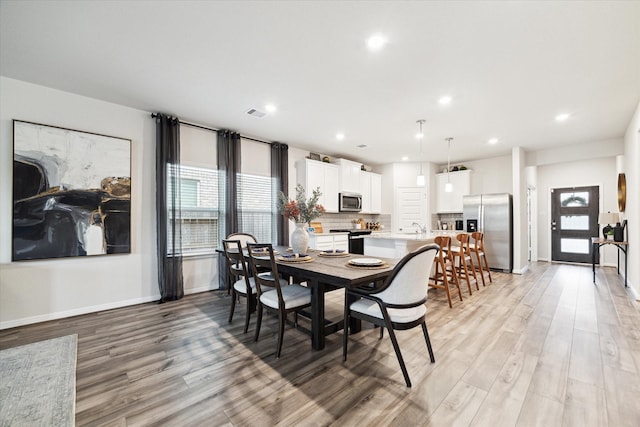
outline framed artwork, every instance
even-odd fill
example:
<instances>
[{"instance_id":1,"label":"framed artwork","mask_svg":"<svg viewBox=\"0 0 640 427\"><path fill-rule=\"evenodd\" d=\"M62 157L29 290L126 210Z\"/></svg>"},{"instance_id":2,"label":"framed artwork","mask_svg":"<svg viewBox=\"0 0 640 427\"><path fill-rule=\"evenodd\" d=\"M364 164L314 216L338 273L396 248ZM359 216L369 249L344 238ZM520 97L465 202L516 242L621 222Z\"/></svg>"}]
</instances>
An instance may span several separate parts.
<instances>
[{"instance_id":1,"label":"framed artwork","mask_svg":"<svg viewBox=\"0 0 640 427\"><path fill-rule=\"evenodd\" d=\"M17 120L13 120L13 204L12 261L98 255L130 253L131 169L131 140Z\"/></svg>"}]
</instances>

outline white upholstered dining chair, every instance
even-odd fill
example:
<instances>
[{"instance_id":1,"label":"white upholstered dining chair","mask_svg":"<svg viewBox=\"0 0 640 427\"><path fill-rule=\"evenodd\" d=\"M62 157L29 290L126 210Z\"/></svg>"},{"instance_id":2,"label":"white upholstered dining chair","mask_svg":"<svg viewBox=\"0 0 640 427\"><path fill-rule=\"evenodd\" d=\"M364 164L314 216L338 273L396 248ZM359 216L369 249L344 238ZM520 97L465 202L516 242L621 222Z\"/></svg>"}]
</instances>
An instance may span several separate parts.
<instances>
[{"instance_id":1,"label":"white upholstered dining chair","mask_svg":"<svg viewBox=\"0 0 640 427\"><path fill-rule=\"evenodd\" d=\"M407 387L411 387L411 382L394 331L410 329L421 325L431 362L436 362L429 337L425 319L429 275L437 252L439 248L436 244L430 244L418 248L401 259L392 272L381 287L372 291L362 288L346 289L345 294L344 322L345 328L343 339L343 361L347 359L348 336L347 327L351 318L357 318L387 329L402 371ZM358 298L355 302L349 303L354 297Z\"/></svg>"}]
</instances>

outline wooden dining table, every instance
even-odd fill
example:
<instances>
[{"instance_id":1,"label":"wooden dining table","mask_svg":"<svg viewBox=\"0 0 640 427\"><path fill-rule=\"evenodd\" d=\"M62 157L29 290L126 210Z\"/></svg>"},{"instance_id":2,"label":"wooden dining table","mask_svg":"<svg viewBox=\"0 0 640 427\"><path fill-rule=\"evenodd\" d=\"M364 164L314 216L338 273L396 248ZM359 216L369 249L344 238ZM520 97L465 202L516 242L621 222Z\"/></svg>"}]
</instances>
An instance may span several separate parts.
<instances>
[{"instance_id":1,"label":"wooden dining table","mask_svg":"<svg viewBox=\"0 0 640 427\"><path fill-rule=\"evenodd\" d=\"M352 254L345 256L322 256L321 251L311 250L307 253L313 260L309 262L289 262L276 259L279 273L291 275L298 281L304 281L311 290L311 308L310 312L311 324L311 343L314 350L322 350L325 346L325 337L344 328L343 320L331 321L325 319L325 293L340 288L352 288L383 281L392 271L399 259L378 258L385 262L383 267L355 267L348 264L349 260L359 258L366 258L362 255ZM350 325L351 333L358 332L360 327L359 321ZM287 247L273 247L281 254L287 254Z\"/></svg>"}]
</instances>

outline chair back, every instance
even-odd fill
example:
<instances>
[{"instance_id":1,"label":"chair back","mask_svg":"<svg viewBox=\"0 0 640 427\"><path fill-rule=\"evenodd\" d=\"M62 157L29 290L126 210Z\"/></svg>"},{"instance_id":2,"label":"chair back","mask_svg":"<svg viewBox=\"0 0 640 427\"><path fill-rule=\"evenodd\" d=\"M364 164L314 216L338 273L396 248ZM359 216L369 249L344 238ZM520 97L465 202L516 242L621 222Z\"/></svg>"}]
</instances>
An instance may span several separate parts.
<instances>
[{"instance_id":1,"label":"chair back","mask_svg":"<svg viewBox=\"0 0 640 427\"><path fill-rule=\"evenodd\" d=\"M434 243L438 245L440 248L437 255L438 259L444 263L445 259L451 260L451 238L448 236L436 236L434 239Z\"/></svg>"},{"instance_id":2,"label":"chair back","mask_svg":"<svg viewBox=\"0 0 640 427\"><path fill-rule=\"evenodd\" d=\"M236 280L241 276L248 278L250 274L249 268L246 263L240 240L235 240L223 239L222 243L225 257L227 261L227 266L228 274Z\"/></svg>"},{"instance_id":3,"label":"chair back","mask_svg":"<svg viewBox=\"0 0 640 427\"><path fill-rule=\"evenodd\" d=\"M462 256L466 256L470 255L469 240L469 235L466 233L460 233L456 235L456 239L459 243L460 251L460 255Z\"/></svg>"},{"instance_id":4,"label":"chair back","mask_svg":"<svg viewBox=\"0 0 640 427\"><path fill-rule=\"evenodd\" d=\"M480 252L484 252L483 233L481 232L474 232L470 235L474 239L475 250Z\"/></svg>"},{"instance_id":5,"label":"chair back","mask_svg":"<svg viewBox=\"0 0 640 427\"><path fill-rule=\"evenodd\" d=\"M414 251L407 254L401 259L385 282L380 292L372 294L379 298L387 304L413 304L427 299L428 283L432 266L437 252L440 248L435 244L429 244L420 247Z\"/></svg>"},{"instance_id":6,"label":"chair back","mask_svg":"<svg viewBox=\"0 0 640 427\"><path fill-rule=\"evenodd\" d=\"M275 288L277 291L279 302L282 306L283 302L278 270L274 255L272 244L266 243L253 243L247 242L247 248L257 292L259 298L262 293Z\"/></svg>"},{"instance_id":7,"label":"chair back","mask_svg":"<svg viewBox=\"0 0 640 427\"><path fill-rule=\"evenodd\" d=\"M242 248L246 248L247 247L247 243L257 243L257 239L252 235L248 233L231 233L225 238L228 240L239 240L241 243Z\"/></svg>"}]
</instances>

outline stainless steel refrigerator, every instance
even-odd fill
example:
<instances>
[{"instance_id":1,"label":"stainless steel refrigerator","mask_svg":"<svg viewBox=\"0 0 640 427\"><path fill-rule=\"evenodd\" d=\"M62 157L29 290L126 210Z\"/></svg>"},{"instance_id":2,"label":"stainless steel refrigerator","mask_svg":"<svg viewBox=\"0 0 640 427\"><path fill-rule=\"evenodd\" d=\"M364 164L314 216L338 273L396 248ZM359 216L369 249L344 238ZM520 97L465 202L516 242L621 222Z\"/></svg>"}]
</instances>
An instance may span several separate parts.
<instances>
[{"instance_id":1,"label":"stainless steel refrigerator","mask_svg":"<svg viewBox=\"0 0 640 427\"><path fill-rule=\"evenodd\" d=\"M480 194L463 196L463 217L466 232L479 231L484 233L485 250L488 262L489 268L511 273L513 266L513 222L512 195L507 193L498 194Z\"/></svg>"}]
</instances>

